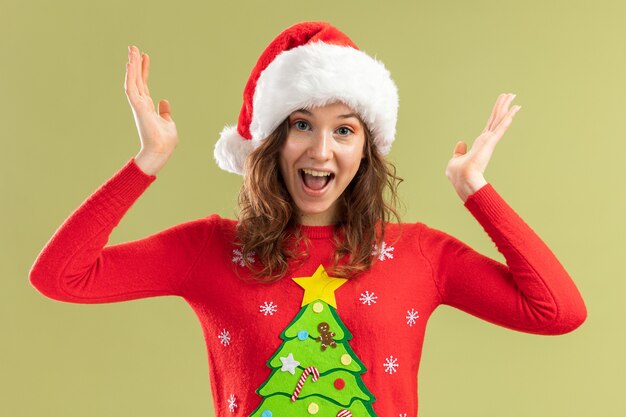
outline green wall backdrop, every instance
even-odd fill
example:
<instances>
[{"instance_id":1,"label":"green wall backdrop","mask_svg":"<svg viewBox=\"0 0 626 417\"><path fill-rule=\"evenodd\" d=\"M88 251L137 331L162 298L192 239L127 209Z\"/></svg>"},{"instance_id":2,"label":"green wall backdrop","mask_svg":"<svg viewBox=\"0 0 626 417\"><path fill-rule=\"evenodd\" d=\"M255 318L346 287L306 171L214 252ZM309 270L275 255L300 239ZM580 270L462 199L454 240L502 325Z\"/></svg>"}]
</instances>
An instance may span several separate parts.
<instances>
[{"instance_id":1,"label":"green wall backdrop","mask_svg":"<svg viewBox=\"0 0 626 417\"><path fill-rule=\"evenodd\" d=\"M28 270L47 240L70 213L139 150L139 140L123 87L127 45L135 44L152 56L150 87L154 101L169 98L181 140L176 153L112 234L110 244L137 239L178 223L214 213L233 217L240 177L223 172L213 163L212 148L223 125L236 122L244 84L260 52L281 29L302 20L327 20L347 33L363 50L385 62L399 88L400 104L397 138L390 156L406 181L401 185L404 221L421 221L450 233L488 256L504 261L480 225L463 206L443 172L457 140L471 142L480 133L499 93L515 92L522 108L496 150L484 176L553 250L581 290L589 312L588 320L576 331L559 337L524 334L496 326L444 305L429 321L419 377L420 417L455 416L559 417L626 416L623 376L626 372L623 295L626 289L623 270L625 227L624 147L626 3L618 1L450 1L252 1L248 2L146 1L30 1L0 0L0 141L1 228L0 331L0 416L82 416L213 416L203 335L194 313L181 298L160 297L113 304L85 305L61 303L43 297L28 282Z\"/></svg>"}]
</instances>

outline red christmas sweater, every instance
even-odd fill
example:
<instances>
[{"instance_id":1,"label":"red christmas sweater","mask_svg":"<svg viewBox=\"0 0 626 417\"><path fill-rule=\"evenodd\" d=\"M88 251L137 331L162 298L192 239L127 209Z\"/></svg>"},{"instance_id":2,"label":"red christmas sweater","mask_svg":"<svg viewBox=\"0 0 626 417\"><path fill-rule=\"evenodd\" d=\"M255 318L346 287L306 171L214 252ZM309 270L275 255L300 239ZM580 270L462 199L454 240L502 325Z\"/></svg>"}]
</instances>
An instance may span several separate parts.
<instances>
[{"instance_id":1,"label":"red christmas sweater","mask_svg":"<svg viewBox=\"0 0 626 417\"><path fill-rule=\"evenodd\" d=\"M120 170L82 203L65 221L46 244L29 272L30 283L43 295L59 301L85 304L118 302L149 297L173 295L182 297L194 310L202 327L208 355L210 378L216 416L346 416L417 417L418 372L426 325L431 314L441 304L452 306L497 325L528 333L555 335L571 332L583 323L588 312L576 285L549 248L488 183L469 197L464 205L482 226L506 260L506 265L483 255L452 236L419 222L388 225L384 242L371 252L376 259L371 270L347 281L327 276L333 250L333 226L301 226L302 231L310 240L309 257L287 277L271 284L249 283L237 277L235 269L244 272L241 253L234 244L236 221L213 215L180 224L138 240L106 246L111 233L127 211L156 178L143 172L131 158Z\"/></svg>"}]
</instances>

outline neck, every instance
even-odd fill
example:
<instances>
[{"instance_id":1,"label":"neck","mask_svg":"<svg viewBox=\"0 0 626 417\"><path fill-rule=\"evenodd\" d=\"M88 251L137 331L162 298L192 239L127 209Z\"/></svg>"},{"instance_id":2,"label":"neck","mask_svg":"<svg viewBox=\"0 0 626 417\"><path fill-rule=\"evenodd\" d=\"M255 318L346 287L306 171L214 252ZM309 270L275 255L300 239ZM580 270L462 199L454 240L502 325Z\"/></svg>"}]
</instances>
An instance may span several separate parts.
<instances>
[{"instance_id":1,"label":"neck","mask_svg":"<svg viewBox=\"0 0 626 417\"><path fill-rule=\"evenodd\" d=\"M333 213L331 213L327 212L312 214L300 214L299 216L298 223L305 226L331 226L336 224L337 222Z\"/></svg>"},{"instance_id":2,"label":"neck","mask_svg":"<svg viewBox=\"0 0 626 417\"><path fill-rule=\"evenodd\" d=\"M300 225L305 226L333 226L335 223L329 220L313 218L305 218L301 217L299 223Z\"/></svg>"}]
</instances>

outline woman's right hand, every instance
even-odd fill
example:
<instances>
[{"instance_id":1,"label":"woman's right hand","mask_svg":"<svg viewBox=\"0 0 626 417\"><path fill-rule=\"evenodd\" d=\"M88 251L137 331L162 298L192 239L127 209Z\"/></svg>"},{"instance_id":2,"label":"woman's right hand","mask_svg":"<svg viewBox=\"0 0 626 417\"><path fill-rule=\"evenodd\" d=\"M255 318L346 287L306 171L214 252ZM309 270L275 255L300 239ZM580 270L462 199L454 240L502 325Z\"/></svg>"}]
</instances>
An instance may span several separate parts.
<instances>
[{"instance_id":1,"label":"woman's right hand","mask_svg":"<svg viewBox=\"0 0 626 417\"><path fill-rule=\"evenodd\" d=\"M147 85L150 57L145 53L140 54L138 48L132 45L129 48L129 61L126 65L126 75L124 85L126 95L133 112L141 143L141 149L134 161L148 174L155 175L167 161L173 152L179 141L176 126L171 116L171 107L167 100L163 99L158 102L158 114L156 111Z\"/></svg>"}]
</instances>

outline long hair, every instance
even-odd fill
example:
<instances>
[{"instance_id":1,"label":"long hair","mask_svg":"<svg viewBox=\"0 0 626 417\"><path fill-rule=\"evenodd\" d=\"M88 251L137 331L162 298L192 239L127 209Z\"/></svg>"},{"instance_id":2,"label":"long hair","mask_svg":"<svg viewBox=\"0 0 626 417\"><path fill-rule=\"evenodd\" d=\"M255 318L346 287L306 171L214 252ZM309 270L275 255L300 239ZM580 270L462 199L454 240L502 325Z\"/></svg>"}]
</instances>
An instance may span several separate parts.
<instances>
[{"instance_id":1,"label":"long hair","mask_svg":"<svg viewBox=\"0 0 626 417\"><path fill-rule=\"evenodd\" d=\"M286 187L279 168L279 153L289 131L289 121L287 117L248 157L244 169L244 179L238 198L239 208L236 243L240 246L244 264L249 270L254 281L268 283L278 280L288 272L290 260L303 261L307 256L307 250L310 243L297 228L297 208ZM404 180L397 176L395 166L384 158L373 144L371 132L361 119L365 134L364 156L355 176L339 198L338 207L338 221L334 230L335 249L331 271L333 276L351 278L357 274L370 268L373 262L372 251L374 247L380 247L385 235L385 226L393 217L400 223L400 217L397 211L398 200L397 187ZM261 264L253 264L254 257L259 260Z\"/></svg>"}]
</instances>

